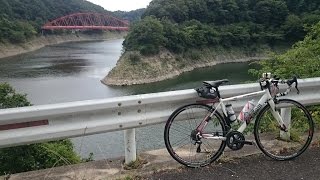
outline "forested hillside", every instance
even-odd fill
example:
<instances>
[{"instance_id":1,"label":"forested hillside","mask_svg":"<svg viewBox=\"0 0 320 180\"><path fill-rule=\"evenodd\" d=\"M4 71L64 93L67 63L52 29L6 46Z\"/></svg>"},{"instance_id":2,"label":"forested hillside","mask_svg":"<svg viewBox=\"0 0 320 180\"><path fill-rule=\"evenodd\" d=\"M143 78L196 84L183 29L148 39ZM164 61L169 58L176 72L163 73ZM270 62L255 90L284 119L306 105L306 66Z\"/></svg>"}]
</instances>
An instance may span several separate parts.
<instances>
[{"instance_id":1,"label":"forested hillside","mask_svg":"<svg viewBox=\"0 0 320 180\"><path fill-rule=\"evenodd\" d=\"M124 43L125 50L129 51L133 50L137 50L146 55L151 54L157 54L160 47L164 47L173 52L182 52L187 49L214 46L230 47L239 46L245 47L257 44L267 44L271 46L280 43L286 43L290 44L304 38L309 27L320 20L320 0L153 0L144 13L142 21L132 26L131 30Z\"/></svg>"}]
</instances>

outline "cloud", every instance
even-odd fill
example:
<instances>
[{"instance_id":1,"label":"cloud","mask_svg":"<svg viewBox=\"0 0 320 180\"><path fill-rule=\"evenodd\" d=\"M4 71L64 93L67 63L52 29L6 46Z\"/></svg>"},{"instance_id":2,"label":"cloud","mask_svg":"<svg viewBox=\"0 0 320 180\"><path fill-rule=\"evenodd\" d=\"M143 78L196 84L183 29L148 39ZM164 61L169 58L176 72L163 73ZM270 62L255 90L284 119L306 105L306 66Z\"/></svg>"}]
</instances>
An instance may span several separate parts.
<instances>
[{"instance_id":1,"label":"cloud","mask_svg":"<svg viewBox=\"0 0 320 180\"><path fill-rule=\"evenodd\" d=\"M123 11L128 11L137 9L142 8L146 8L147 6L151 1L152 0L86 0L101 6L107 10L112 11L122 10Z\"/></svg>"}]
</instances>

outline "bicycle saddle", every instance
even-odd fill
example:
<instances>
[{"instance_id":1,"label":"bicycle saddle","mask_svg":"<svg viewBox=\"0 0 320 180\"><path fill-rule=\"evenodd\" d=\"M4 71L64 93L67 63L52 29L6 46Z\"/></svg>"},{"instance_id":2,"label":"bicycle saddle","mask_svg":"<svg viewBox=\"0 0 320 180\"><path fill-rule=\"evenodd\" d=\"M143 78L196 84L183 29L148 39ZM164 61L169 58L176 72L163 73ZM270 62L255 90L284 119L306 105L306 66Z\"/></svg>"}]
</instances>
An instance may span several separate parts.
<instances>
[{"instance_id":1,"label":"bicycle saddle","mask_svg":"<svg viewBox=\"0 0 320 180\"><path fill-rule=\"evenodd\" d=\"M222 84L229 82L229 80L227 79L222 79L224 80L209 81L204 81L203 84L208 87L212 87L216 88L220 86Z\"/></svg>"}]
</instances>

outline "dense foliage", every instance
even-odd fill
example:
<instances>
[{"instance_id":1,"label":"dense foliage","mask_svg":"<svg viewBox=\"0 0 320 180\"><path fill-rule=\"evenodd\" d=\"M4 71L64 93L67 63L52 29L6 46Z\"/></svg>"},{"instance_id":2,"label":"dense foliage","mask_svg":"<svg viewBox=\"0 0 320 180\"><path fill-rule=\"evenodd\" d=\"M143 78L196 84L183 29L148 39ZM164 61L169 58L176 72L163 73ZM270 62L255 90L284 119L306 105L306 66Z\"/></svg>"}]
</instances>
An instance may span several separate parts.
<instances>
[{"instance_id":1,"label":"dense foliage","mask_svg":"<svg viewBox=\"0 0 320 180\"><path fill-rule=\"evenodd\" d=\"M61 140L63 141L58 141L46 143L7 148L0 149L0 175L9 174L28 171L54 167L63 165L72 164L80 162L80 158L78 156L73 150L73 146L70 140ZM15 92L15 91L9 84L5 83L0 85L0 109L18 107L29 106L31 105L26 98L26 96Z\"/></svg>"},{"instance_id":2,"label":"dense foliage","mask_svg":"<svg viewBox=\"0 0 320 180\"><path fill-rule=\"evenodd\" d=\"M302 39L306 33L306 29L320 20L320 1L316 0L153 0L144 13L142 21L133 25L129 34L124 43L125 50L140 50L141 53L152 54L159 51L159 47L164 47L174 52L180 52L192 48L200 48L204 46L221 46L225 47L242 46L251 46L255 44L268 44L272 46L278 43L292 43ZM150 43L154 38L161 39L161 43L157 42L151 45ZM152 46L149 53L144 51L145 46ZM160 25L162 29L154 33L151 30L159 27ZM143 27L146 25L150 27Z\"/></svg>"},{"instance_id":3,"label":"dense foliage","mask_svg":"<svg viewBox=\"0 0 320 180\"><path fill-rule=\"evenodd\" d=\"M263 72L272 72L280 77L290 78L294 75L298 75L300 78L315 77L319 77L320 75L320 22L311 28L311 30L308 34L303 41L298 42L294 45L292 49L288 50L286 53L279 55L275 55L271 60L262 61L259 63L263 68L259 70L250 70L258 76Z\"/></svg>"}]
</instances>

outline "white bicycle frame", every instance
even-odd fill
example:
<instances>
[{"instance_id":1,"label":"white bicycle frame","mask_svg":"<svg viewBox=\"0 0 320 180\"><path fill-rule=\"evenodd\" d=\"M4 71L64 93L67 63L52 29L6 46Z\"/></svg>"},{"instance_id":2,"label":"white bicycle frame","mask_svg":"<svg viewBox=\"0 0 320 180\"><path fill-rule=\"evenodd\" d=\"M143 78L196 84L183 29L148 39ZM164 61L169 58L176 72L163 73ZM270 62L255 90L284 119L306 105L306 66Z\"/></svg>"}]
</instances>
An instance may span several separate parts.
<instances>
[{"instance_id":1,"label":"white bicycle frame","mask_svg":"<svg viewBox=\"0 0 320 180\"><path fill-rule=\"evenodd\" d=\"M215 110L210 114L211 119L213 117L215 113L218 109L220 105L220 107L226 118L227 116L228 118L226 108L224 103L227 102L232 101L236 101L240 99L257 96L258 95L263 95L255 106L253 110L254 115L257 112L267 103L270 105L272 114L279 124L279 126L285 128L283 120L280 114L275 109L275 104L273 99L268 89L267 89L259 91L236 96L223 99L224 98L220 98L218 102L220 102L215 106ZM221 140L226 140L226 137L211 135L213 134L202 134L202 138ZM244 120L243 122L237 131L243 133L243 132L246 128L248 123ZM205 120L205 124L199 126L201 127L205 127L207 122Z\"/></svg>"}]
</instances>

